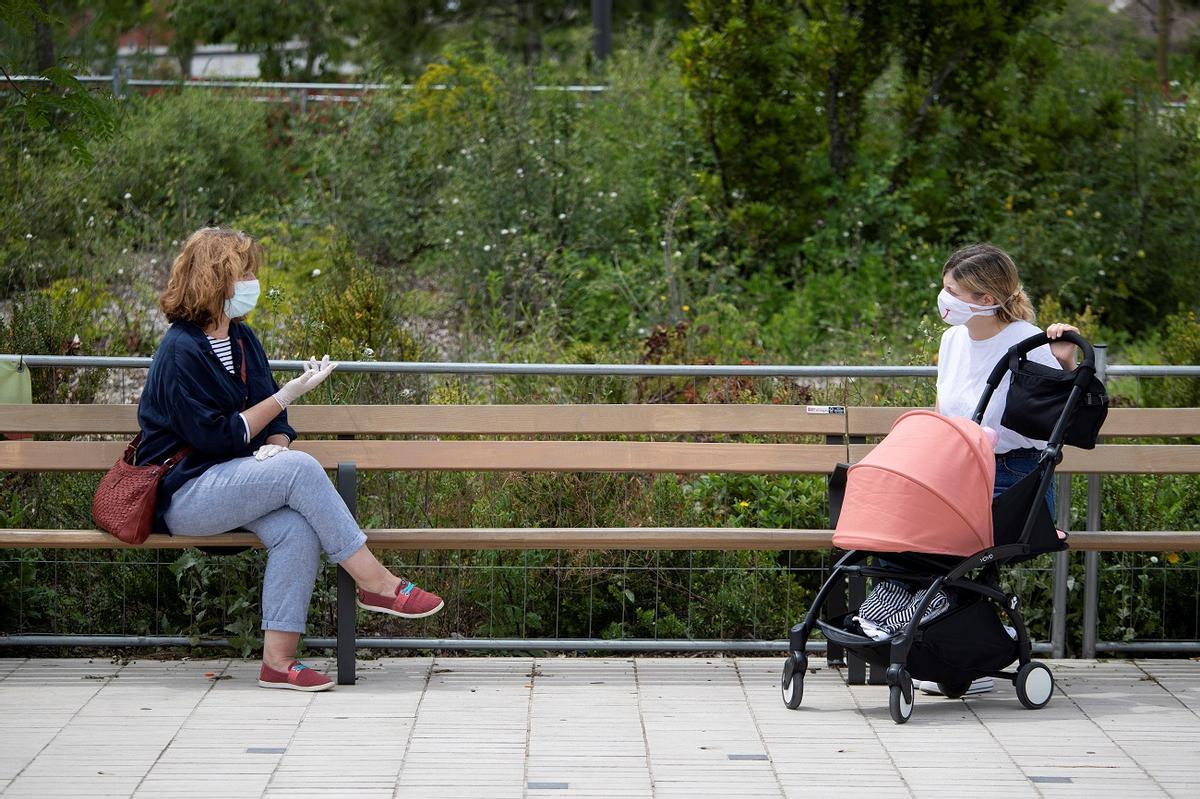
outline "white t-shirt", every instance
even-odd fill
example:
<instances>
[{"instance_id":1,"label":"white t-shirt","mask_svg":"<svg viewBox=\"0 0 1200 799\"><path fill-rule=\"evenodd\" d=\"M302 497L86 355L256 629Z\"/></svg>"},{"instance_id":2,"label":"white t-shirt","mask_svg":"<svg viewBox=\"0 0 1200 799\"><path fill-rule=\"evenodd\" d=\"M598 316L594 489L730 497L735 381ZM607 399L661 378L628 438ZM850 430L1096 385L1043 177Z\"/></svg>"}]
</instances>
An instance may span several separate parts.
<instances>
[{"instance_id":1,"label":"white t-shirt","mask_svg":"<svg viewBox=\"0 0 1200 799\"><path fill-rule=\"evenodd\" d=\"M950 326L942 336L939 351L937 385L937 399L939 412L946 416L970 418L982 394L991 371L1011 346L1042 331L1030 322L1019 320L1011 323L993 337L977 341L972 339L965 325ZM1024 448L1044 449L1047 442L1027 438L1001 426L1000 421L1004 410L1011 376L1006 374L995 391L985 412L982 424L999 431L996 454ZM1062 369L1047 345L1032 350L1027 356L1029 360Z\"/></svg>"}]
</instances>

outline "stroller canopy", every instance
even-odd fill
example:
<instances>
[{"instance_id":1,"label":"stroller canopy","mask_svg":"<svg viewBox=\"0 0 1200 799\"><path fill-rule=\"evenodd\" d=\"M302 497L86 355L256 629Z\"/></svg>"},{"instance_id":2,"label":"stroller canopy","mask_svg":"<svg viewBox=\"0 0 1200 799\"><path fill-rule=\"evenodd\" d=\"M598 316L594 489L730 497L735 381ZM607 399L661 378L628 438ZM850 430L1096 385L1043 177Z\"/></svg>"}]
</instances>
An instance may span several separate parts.
<instances>
[{"instance_id":1,"label":"stroller canopy","mask_svg":"<svg viewBox=\"0 0 1200 799\"><path fill-rule=\"evenodd\" d=\"M898 418L888 435L862 460L848 469L845 497L833 539L834 545L844 549L968 556L993 545L992 491L995 479L994 447L981 426L968 419L947 417L928 410L914 410Z\"/></svg>"}]
</instances>

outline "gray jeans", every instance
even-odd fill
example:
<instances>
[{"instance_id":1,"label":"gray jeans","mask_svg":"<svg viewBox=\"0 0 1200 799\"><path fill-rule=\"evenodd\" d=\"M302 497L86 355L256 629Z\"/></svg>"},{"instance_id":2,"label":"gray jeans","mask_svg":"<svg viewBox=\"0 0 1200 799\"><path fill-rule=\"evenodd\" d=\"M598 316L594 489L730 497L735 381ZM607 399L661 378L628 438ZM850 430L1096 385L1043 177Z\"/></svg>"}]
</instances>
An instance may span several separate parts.
<instances>
[{"instance_id":1,"label":"gray jeans","mask_svg":"<svg viewBox=\"0 0 1200 799\"><path fill-rule=\"evenodd\" d=\"M308 607L323 551L332 563L340 563L363 546L367 540L318 461L306 453L289 450L260 462L249 456L214 465L175 492L164 518L172 534L184 536L209 536L241 528L253 531L267 548L268 554L262 593L262 629L304 633Z\"/></svg>"}]
</instances>

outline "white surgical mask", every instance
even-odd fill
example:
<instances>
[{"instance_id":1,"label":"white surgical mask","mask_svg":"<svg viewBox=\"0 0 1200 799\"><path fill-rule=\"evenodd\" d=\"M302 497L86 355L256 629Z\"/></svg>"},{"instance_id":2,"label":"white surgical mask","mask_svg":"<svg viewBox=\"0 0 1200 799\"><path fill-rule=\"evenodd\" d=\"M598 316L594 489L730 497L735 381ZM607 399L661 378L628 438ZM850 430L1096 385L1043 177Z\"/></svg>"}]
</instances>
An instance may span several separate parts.
<instances>
[{"instance_id":1,"label":"white surgical mask","mask_svg":"<svg viewBox=\"0 0 1200 799\"><path fill-rule=\"evenodd\" d=\"M962 325L974 316L990 316L995 314L995 310L1001 307L1000 305L980 306L973 306L954 296L944 289L938 294L938 308L941 319L949 325Z\"/></svg>"},{"instance_id":2,"label":"white surgical mask","mask_svg":"<svg viewBox=\"0 0 1200 799\"><path fill-rule=\"evenodd\" d=\"M260 285L257 279L237 281L234 287L234 296L225 301L224 310L226 315L231 319L242 317L249 313L256 306L260 293Z\"/></svg>"}]
</instances>

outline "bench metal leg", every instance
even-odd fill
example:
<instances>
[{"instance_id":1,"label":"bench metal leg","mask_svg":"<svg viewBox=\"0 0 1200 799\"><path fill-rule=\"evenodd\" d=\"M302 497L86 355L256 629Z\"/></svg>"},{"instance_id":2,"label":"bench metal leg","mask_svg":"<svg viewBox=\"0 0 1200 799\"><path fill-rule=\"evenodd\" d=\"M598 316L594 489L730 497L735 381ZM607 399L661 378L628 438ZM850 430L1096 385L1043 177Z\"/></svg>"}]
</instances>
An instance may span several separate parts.
<instances>
[{"instance_id":1,"label":"bench metal leg","mask_svg":"<svg viewBox=\"0 0 1200 799\"><path fill-rule=\"evenodd\" d=\"M356 680L355 640L356 602L356 585L351 575L340 564L337 568L336 643L337 671L337 685L353 685Z\"/></svg>"},{"instance_id":2,"label":"bench metal leg","mask_svg":"<svg viewBox=\"0 0 1200 799\"><path fill-rule=\"evenodd\" d=\"M353 685L356 681L355 639L356 605L356 585L350 574L339 565L337 569L336 634L337 685ZM352 463L339 463L337 469L337 490L352 515L356 517L356 466Z\"/></svg>"},{"instance_id":3,"label":"bench metal leg","mask_svg":"<svg viewBox=\"0 0 1200 799\"><path fill-rule=\"evenodd\" d=\"M831 618L845 613L848 609L846 599L845 585L842 585L832 591L826 602L826 609ZM831 666L840 666L845 665L845 651L842 646L829 642L827 646L826 655L827 663Z\"/></svg>"},{"instance_id":4,"label":"bench metal leg","mask_svg":"<svg viewBox=\"0 0 1200 799\"><path fill-rule=\"evenodd\" d=\"M846 652L846 661L848 669L847 679L849 685L864 685L867 681L866 662L851 652ZM861 574L852 574L848 581L849 589L849 607L860 607L866 596L866 580Z\"/></svg>"}]
</instances>

